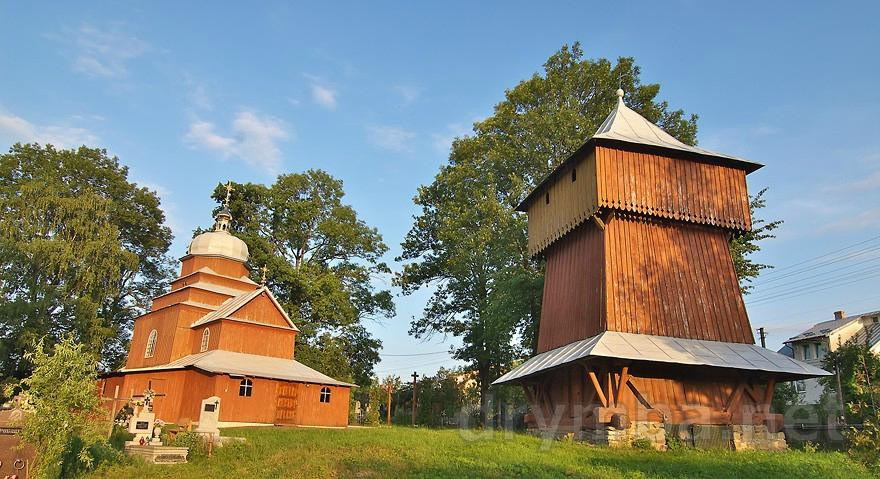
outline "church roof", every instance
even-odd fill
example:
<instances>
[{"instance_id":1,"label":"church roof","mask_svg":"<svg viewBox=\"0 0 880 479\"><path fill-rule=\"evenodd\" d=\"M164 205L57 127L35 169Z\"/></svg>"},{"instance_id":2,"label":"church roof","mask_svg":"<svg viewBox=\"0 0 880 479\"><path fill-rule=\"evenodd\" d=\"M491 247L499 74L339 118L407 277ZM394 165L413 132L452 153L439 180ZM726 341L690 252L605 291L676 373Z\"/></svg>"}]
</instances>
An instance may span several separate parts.
<instances>
[{"instance_id":1,"label":"church roof","mask_svg":"<svg viewBox=\"0 0 880 479\"><path fill-rule=\"evenodd\" d=\"M190 367L217 374L224 374L303 382L307 383L346 386L356 385L334 379L315 370L295 360L221 350L212 350L205 352L186 356L164 365L144 368L122 368L116 372L121 373L132 373L165 370L181 369Z\"/></svg>"},{"instance_id":2,"label":"church roof","mask_svg":"<svg viewBox=\"0 0 880 479\"><path fill-rule=\"evenodd\" d=\"M826 376L831 374L821 369L753 344L688 339L640 334L607 331L598 335L582 340L536 355L496 380L492 384L501 384L523 379L574 362L594 357L622 359L636 361L757 371L762 371L793 379Z\"/></svg>"},{"instance_id":3,"label":"church roof","mask_svg":"<svg viewBox=\"0 0 880 479\"><path fill-rule=\"evenodd\" d=\"M573 160L581 156L581 153L593 147L600 142L619 142L631 145L676 152L683 152L708 162L720 164L743 170L750 173L764 166L741 158L685 144L663 130L627 106L623 100L623 90L617 90L618 101L616 105L593 135L575 152L559 165L539 183L537 187L517 206L517 211L526 211L528 203L562 170Z\"/></svg>"},{"instance_id":4,"label":"church roof","mask_svg":"<svg viewBox=\"0 0 880 479\"><path fill-rule=\"evenodd\" d=\"M236 296L229 299L222 303L218 309L209 313L192 323L190 327L195 327L209 323L217 320L229 318L234 313L265 292L268 297L273 303L293 330L298 331L298 329L271 292L267 287L263 286L253 291Z\"/></svg>"}]
</instances>

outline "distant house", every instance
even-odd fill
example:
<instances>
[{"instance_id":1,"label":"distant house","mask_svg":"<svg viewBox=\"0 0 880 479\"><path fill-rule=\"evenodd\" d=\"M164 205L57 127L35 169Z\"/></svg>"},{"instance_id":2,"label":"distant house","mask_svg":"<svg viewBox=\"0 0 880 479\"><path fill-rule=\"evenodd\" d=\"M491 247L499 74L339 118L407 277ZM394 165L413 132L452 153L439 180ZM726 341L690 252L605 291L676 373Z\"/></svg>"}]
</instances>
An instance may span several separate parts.
<instances>
[{"instance_id":1,"label":"distant house","mask_svg":"<svg viewBox=\"0 0 880 479\"><path fill-rule=\"evenodd\" d=\"M874 311L845 317L844 311L835 311L834 319L816 324L809 329L787 340L783 348L778 351L785 355L818 367L822 367L822 361L829 352L834 351L847 342L858 344L863 344L867 343L873 352L880 353L880 311ZM802 402L806 404L815 404L819 402L824 389L815 377L794 382L797 390L803 394Z\"/></svg>"}]
</instances>

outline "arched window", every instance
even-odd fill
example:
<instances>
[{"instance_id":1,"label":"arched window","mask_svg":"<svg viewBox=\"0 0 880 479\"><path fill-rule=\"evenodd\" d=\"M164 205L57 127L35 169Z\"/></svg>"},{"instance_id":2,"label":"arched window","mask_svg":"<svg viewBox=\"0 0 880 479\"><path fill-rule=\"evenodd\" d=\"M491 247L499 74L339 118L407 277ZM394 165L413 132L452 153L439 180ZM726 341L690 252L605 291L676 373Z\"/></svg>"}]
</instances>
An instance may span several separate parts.
<instances>
[{"instance_id":1,"label":"arched window","mask_svg":"<svg viewBox=\"0 0 880 479\"><path fill-rule=\"evenodd\" d=\"M210 330L209 328L205 328L205 329L202 336L200 348L200 352L204 352L207 351L209 343L210 337Z\"/></svg>"},{"instance_id":2,"label":"arched window","mask_svg":"<svg viewBox=\"0 0 880 479\"><path fill-rule=\"evenodd\" d=\"M145 358L149 358L153 357L155 350L157 339L158 334L156 329L152 329L150 333L147 342L145 350Z\"/></svg>"},{"instance_id":3,"label":"arched window","mask_svg":"<svg viewBox=\"0 0 880 479\"><path fill-rule=\"evenodd\" d=\"M329 403L330 399L331 391L329 387L322 387L320 391L320 402L323 403Z\"/></svg>"},{"instance_id":4,"label":"arched window","mask_svg":"<svg viewBox=\"0 0 880 479\"><path fill-rule=\"evenodd\" d=\"M252 397L252 381L249 379L243 379L240 383L239 396L246 397Z\"/></svg>"}]
</instances>

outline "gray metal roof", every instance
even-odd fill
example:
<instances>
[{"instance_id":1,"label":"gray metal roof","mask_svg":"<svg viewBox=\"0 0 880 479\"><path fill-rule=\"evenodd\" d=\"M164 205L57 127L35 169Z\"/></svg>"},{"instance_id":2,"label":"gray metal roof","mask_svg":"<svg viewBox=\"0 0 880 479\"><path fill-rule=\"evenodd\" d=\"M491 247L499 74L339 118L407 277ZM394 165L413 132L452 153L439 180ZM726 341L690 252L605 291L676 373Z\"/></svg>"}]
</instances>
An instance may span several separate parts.
<instances>
[{"instance_id":1,"label":"gray metal roof","mask_svg":"<svg viewBox=\"0 0 880 479\"><path fill-rule=\"evenodd\" d=\"M212 350L207 352L189 355L163 365L143 368L122 368L116 372L123 373L131 373L180 369L192 367L213 373L257 377L331 385L352 386L356 385L334 379L294 360L274 357L264 356L221 350Z\"/></svg>"},{"instance_id":2,"label":"gray metal roof","mask_svg":"<svg viewBox=\"0 0 880 479\"><path fill-rule=\"evenodd\" d=\"M596 131L592 138L617 140L630 143L654 146L685 151L701 155L715 157L753 164L756 170L761 166L738 157L720 153L688 145L680 141L643 117L638 113L626 106L623 100L623 90L617 90L618 101L616 106Z\"/></svg>"},{"instance_id":3,"label":"gray metal roof","mask_svg":"<svg viewBox=\"0 0 880 479\"><path fill-rule=\"evenodd\" d=\"M873 317L880 316L880 310L848 316L840 319L830 320L818 323L814 325L809 329L799 334L788 339L787 343L801 340L827 336L855 321L859 320L865 317Z\"/></svg>"},{"instance_id":4,"label":"gray metal roof","mask_svg":"<svg viewBox=\"0 0 880 479\"><path fill-rule=\"evenodd\" d=\"M805 378L831 375L826 371L756 345L679 338L608 331L596 336L575 342L537 355L496 380L493 384L508 383L583 359L597 357L661 363L769 372L791 377Z\"/></svg>"}]
</instances>

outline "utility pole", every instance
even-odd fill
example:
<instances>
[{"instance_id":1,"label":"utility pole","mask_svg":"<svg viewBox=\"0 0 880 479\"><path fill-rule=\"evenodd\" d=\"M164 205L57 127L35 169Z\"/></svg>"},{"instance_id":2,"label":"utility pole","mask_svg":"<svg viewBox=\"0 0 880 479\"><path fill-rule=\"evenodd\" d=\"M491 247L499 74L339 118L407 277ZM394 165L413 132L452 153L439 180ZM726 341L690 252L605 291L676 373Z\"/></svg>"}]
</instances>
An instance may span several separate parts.
<instances>
[{"instance_id":1,"label":"utility pole","mask_svg":"<svg viewBox=\"0 0 880 479\"><path fill-rule=\"evenodd\" d=\"M765 328L761 327L757 329L759 335L761 346L762 348L766 348L766 335Z\"/></svg>"},{"instance_id":2,"label":"utility pole","mask_svg":"<svg viewBox=\"0 0 880 479\"><path fill-rule=\"evenodd\" d=\"M386 410L386 422L389 427L391 424L391 394L392 384L390 380L386 384L387 399Z\"/></svg>"},{"instance_id":3,"label":"utility pole","mask_svg":"<svg viewBox=\"0 0 880 479\"><path fill-rule=\"evenodd\" d=\"M419 376L415 371L412 375L413 381L413 386L412 409L412 426L415 426L416 418L416 413L417 403L416 405L417 397L417 381Z\"/></svg>"}]
</instances>

